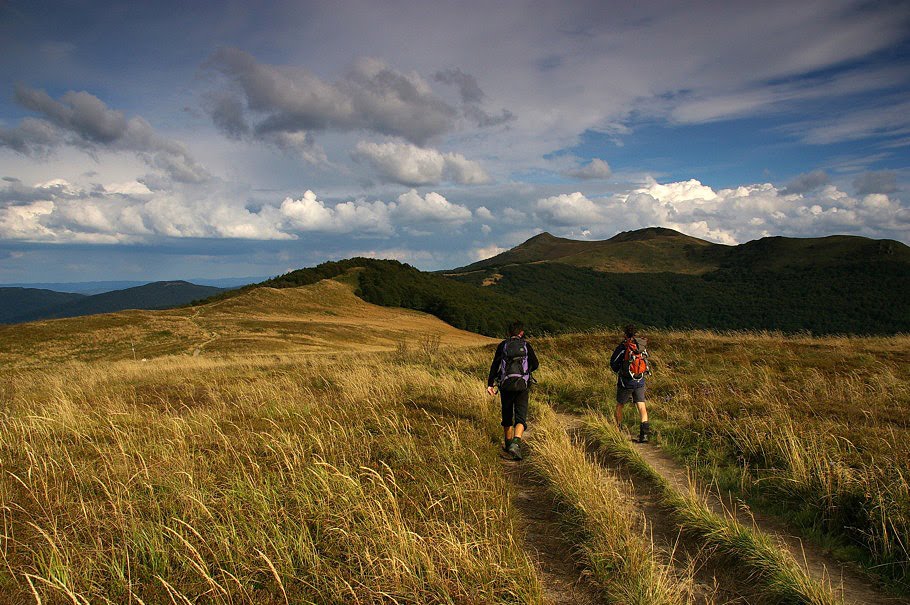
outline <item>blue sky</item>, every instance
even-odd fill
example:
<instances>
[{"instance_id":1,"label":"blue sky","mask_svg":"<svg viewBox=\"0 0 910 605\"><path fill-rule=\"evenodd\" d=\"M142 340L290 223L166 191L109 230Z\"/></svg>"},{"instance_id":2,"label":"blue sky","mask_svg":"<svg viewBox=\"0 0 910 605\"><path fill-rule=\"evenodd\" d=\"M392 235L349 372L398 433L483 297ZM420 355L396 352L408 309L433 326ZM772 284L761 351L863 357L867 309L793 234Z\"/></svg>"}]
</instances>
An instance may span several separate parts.
<instances>
[{"instance_id":1,"label":"blue sky","mask_svg":"<svg viewBox=\"0 0 910 605\"><path fill-rule=\"evenodd\" d=\"M905 2L819 1L798 2L498 2L247 2L141 3L7 1L0 8L0 283L273 275L326 260L358 255L395 258L429 270L457 266L497 253L543 230L566 237L604 239L624 230L661 225L715 242L733 244L771 235L806 237L842 233L910 241L910 6Z\"/></svg>"}]
</instances>

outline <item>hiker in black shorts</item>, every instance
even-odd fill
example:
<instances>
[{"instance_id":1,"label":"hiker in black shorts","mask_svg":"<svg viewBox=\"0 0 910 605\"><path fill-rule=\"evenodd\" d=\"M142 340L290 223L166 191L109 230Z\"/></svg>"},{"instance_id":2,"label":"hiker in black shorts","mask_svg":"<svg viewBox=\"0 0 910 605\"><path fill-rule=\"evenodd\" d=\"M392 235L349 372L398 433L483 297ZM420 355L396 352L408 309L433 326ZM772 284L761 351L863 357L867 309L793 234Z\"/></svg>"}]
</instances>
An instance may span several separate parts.
<instances>
[{"instance_id":1,"label":"hiker in black shorts","mask_svg":"<svg viewBox=\"0 0 910 605\"><path fill-rule=\"evenodd\" d=\"M496 394L494 384L498 385L502 407L502 424L504 432L504 450L517 460L522 460L521 439L527 424L527 415L529 400L529 389L531 382L531 373L539 367L538 359L530 345L524 338L524 330L521 322L513 322L509 327L509 338L501 342L497 348L489 371L487 391L491 396Z\"/></svg>"},{"instance_id":2,"label":"hiker in black shorts","mask_svg":"<svg viewBox=\"0 0 910 605\"><path fill-rule=\"evenodd\" d=\"M635 338L636 331L634 325L629 325L624 328L625 338L613 352L610 362L611 369L618 374L615 417L618 426L622 427L623 406L631 399L637 406L640 416L640 423L639 442L647 443L649 439L649 426L646 405L646 395L645 376L648 372L646 359L647 353L642 345Z\"/></svg>"}]
</instances>

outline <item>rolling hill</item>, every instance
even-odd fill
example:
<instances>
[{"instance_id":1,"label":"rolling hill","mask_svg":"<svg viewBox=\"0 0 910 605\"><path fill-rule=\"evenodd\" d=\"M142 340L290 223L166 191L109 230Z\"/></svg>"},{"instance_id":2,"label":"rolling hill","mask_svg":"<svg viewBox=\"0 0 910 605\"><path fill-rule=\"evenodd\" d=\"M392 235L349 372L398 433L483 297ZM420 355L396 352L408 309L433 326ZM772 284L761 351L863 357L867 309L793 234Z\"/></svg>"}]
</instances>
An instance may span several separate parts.
<instances>
[{"instance_id":1,"label":"rolling hill","mask_svg":"<svg viewBox=\"0 0 910 605\"><path fill-rule=\"evenodd\" d=\"M84 298L81 294L68 293L36 288L12 287L1 287L0 292L0 324L7 323L13 323L29 320L24 318L30 315L37 317L43 312Z\"/></svg>"},{"instance_id":2,"label":"rolling hill","mask_svg":"<svg viewBox=\"0 0 910 605\"><path fill-rule=\"evenodd\" d=\"M60 318L115 312L130 309L163 309L187 304L193 301L210 297L222 291L219 287L201 286L183 281L164 281L87 296L41 290L37 290L38 294L28 294L19 291L31 289L7 288L0 288L0 323L18 323L43 319Z\"/></svg>"},{"instance_id":3,"label":"rolling hill","mask_svg":"<svg viewBox=\"0 0 910 605\"><path fill-rule=\"evenodd\" d=\"M355 296L351 285L334 280L325 280L303 287L278 289L265 287L251 288L235 296L192 307L157 311L135 310L35 322L0 327L0 363L14 367L46 364L50 362L139 359L178 354L242 354L254 351L258 354L341 352L389 350L403 342L416 349L427 339L439 338L442 343L454 346L485 343L487 338L456 329L433 316L407 309L392 309L371 304Z\"/></svg>"}]
</instances>

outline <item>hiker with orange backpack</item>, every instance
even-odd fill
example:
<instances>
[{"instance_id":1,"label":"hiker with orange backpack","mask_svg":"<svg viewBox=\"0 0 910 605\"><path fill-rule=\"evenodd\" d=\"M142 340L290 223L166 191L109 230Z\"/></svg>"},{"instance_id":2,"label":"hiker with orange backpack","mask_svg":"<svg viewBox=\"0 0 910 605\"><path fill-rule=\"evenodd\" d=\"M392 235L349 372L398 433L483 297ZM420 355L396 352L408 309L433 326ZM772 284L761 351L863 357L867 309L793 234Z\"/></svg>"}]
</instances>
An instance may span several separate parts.
<instances>
[{"instance_id":1,"label":"hiker with orange backpack","mask_svg":"<svg viewBox=\"0 0 910 605\"><path fill-rule=\"evenodd\" d=\"M615 418L618 426L622 427L623 406L631 399L637 406L640 417L639 443L647 443L649 439L649 425L645 399L645 377L649 372L647 361L648 354L644 346L644 340L641 345L635 338L636 330L634 325L627 325L624 329L625 338L615 349L610 361L610 367L618 375L616 401Z\"/></svg>"}]
</instances>

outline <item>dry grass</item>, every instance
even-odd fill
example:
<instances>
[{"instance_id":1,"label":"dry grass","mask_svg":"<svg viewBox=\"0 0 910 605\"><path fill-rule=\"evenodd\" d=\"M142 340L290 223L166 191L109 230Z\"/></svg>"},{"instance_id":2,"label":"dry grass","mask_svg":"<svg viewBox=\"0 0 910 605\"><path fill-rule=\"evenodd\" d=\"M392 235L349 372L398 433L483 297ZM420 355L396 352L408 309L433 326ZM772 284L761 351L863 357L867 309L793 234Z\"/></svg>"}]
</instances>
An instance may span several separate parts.
<instances>
[{"instance_id":1,"label":"dry grass","mask_svg":"<svg viewBox=\"0 0 910 605\"><path fill-rule=\"evenodd\" d=\"M788 337L774 333L654 332L647 334L655 372L649 382L649 411L658 441L696 465L703 477L762 507L784 515L837 550L840 555L865 562L873 572L910 590L910 399L910 337ZM618 338L615 333L594 333L561 337L541 344L540 356L553 358L541 379L553 400L568 409L611 409L615 382L606 360ZM627 422L634 422L636 414L627 409Z\"/></svg>"},{"instance_id":2,"label":"dry grass","mask_svg":"<svg viewBox=\"0 0 910 605\"><path fill-rule=\"evenodd\" d=\"M602 587L609 602L648 605L673 605L691 602L691 577L679 577L665 564L646 534L646 524L637 518L629 495L618 480L586 460L583 450L572 442L549 408L541 407L531 439L534 455L529 459L537 474L544 478L549 490L555 494L561 505L561 513L567 528L583 555L583 560L591 575Z\"/></svg>"},{"instance_id":3,"label":"dry grass","mask_svg":"<svg viewBox=\"0 0 910 605\"><path fill-rule=\"evenodd\" d=\"M49 602L376 603L537 603L542 599L534 568L511 540L514 513L488 437L495 418L475 379L453 374L442 382L424 365L370 354L366 359L315 360L297 357L262 362L171 358L148 363L73 364L50 372L23 372L17 377L0 425L0 510L3 526L0 554L0 602L19 603L31 597Z\"/></svg>"}]
</instances>

